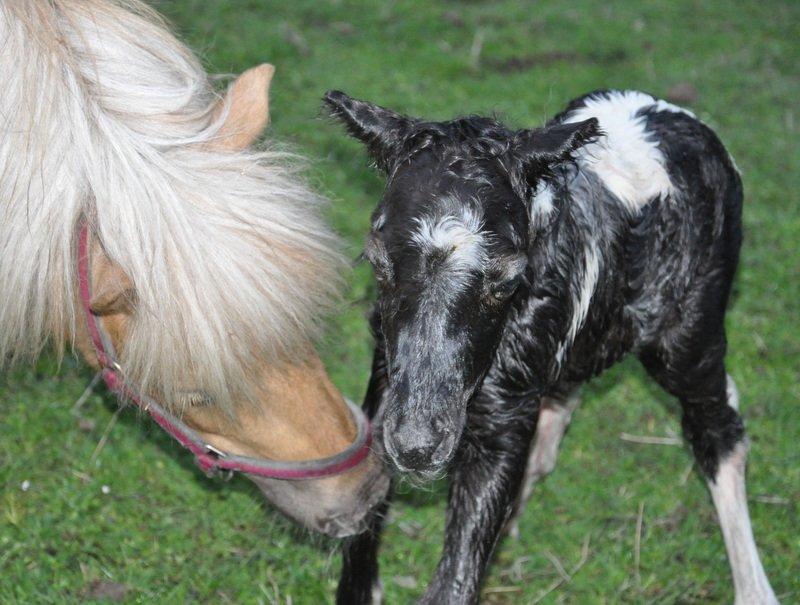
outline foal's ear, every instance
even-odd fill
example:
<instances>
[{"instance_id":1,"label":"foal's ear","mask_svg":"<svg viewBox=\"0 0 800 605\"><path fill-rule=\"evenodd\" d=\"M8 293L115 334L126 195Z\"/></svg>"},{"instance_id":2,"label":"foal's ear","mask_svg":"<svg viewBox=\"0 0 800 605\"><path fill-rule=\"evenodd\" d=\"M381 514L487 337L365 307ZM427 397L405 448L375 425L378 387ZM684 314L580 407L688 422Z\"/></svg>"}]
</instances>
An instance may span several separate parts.
<instances>
[{"instance_id":1,"label":"foal's ear","mask_svg":"<svg viewBox=\"0 0 800 605\"><path fill-rule=\"evenodd\" d=\"M214 118L218 117L227 107L228 113L218 133L218 138L211 144L214 149L234 151L245 149L254 143L264 130L269 120L269 87L275 70L274 66L265 63L244 72L231 84L224 98L218 102L214 110Z\"/></svg>"},{"instance_id":2,"label":"foal's ear","mask_svg":"<svg viewBox=\"0 0 800 605\"><path fill-rule=\"evenodd\" d=\"M93 257L97 259L93 263L92 288L93 293L90 305L92 312L99 316L110 315L120 313L132 313L136 300L136 291L130 278L117 264L110 261L102 250L96 250Z\"/></svg>"},{"instance_id":3,"label":"foal's ear","mask_svg":"<svg viewBox=\"0 0 800 605\"><path fill-rule=\"evenodd\" d=\"M602 134L596 117L581 122L557 124L534 130L522 130L515 135L512 147L514 152L522 162L526 176L534 177L539 175L553 165L569 160L577 149L593 141Z\"/></svg>"},{"instance_id":4,"label":"foal's ear","mask_svg":"<svg viewBox=\"0 0 800 605\"><path fill-rule=\"evenodd\" d=\"M331 116L342 122L345 126L350 135L360 140L366 145L371 156L381 170L388 170L391 158L412 124L412 120L390 110L371 103L352 98L340 91L328 91L323 99L330 111Z\"/></svg>"}]
</instances>

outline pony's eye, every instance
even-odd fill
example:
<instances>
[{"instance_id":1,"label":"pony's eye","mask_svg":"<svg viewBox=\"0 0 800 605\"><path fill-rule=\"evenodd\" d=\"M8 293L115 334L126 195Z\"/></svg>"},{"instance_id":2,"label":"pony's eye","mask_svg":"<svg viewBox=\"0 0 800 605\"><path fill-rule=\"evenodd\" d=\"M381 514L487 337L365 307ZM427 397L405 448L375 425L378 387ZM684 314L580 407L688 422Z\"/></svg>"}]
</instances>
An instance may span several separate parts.
<instances>
[{"instance_id":1,"label":"pony's eye","mask_svg":"<svg viewBox=\"0 0 800 605\"><path fill-rule=\"evenodd\" d=\"M210 406L213 402L211 396L204 392L200 391L184 391L179 394L181 403L190 407L201 407Z\"/></svg>"}]
</instances>

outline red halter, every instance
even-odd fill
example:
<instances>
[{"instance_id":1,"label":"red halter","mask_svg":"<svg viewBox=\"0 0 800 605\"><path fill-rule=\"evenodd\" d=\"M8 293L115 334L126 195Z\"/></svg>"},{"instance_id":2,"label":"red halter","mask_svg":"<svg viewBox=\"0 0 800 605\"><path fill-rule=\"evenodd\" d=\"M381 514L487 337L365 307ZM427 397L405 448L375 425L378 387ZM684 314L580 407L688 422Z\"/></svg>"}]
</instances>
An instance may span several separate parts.
<instances>
[{"instance_id":1,"label":"red halter","mask_svg":"<svg viewBox=\"0 0 800 605\"><path fill-rule=\"evenodd\" d=\"M237 471L268 478L290 480L305 480L331 476L345 472L361 463L368 455L372 440L370 423L359 407L347 401L357 425L357 435L354 441L347 449L331 457L304 461L280 461L236 455L224 452L207 443L193 430L150 397L138 390L124 379L121 366L117 361L111 340L91 309L91 280L89 264L89 231L87 223L83 220L79 223L77 264L80 296L89 332L102 372L102 376L109 389L122 399L129 400L145 411L169 434L184 447L193 453L200 468L210 475L217 471Z\"/></svg>"}]
</instances>

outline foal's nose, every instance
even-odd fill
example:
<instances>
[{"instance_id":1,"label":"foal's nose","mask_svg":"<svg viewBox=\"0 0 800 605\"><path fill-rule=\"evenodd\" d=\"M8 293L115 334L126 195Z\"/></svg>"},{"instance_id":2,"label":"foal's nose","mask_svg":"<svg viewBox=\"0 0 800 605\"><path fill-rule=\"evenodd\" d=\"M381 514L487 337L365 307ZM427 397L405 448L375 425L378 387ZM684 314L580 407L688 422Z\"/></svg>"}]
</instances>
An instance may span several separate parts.
<instances>
[{"instance_id":1,"label":"foal's nose","mask_svg":"<svg viewBox=\"0 0 800 605\"><path fill-rule=\"evenodd\" d=\"M422 470L431 465L435 464L433 458L435 453L439 446L439 443L433 443L406 450L401 450L397 452L397 462L404 467L413 470Z\"/></svg>"},{"instance_id":2,"label":"foal's nose","mask_svg":"<svg viewBox=\"0 0 800 605\"><path fill-rule=\"evenodd\" d=\"M455 441L455 433L448 431L436 431L424 423L419 423L407 420L402 420L393 427L387 426L384 432L384 438L387 452L400 471L412 471L427 472L438 471L448 460L452 452Z\"/></svg>"}]
</instances>

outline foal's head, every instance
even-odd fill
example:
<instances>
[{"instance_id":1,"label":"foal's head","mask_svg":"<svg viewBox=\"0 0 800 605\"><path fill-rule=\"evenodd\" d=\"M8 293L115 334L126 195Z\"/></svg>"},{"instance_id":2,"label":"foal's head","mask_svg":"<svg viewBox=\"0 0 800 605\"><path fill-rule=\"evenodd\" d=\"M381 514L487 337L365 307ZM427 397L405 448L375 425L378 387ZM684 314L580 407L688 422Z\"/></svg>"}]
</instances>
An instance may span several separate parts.
<instances>
[{"instance_id":1,"label":"foal's head","mask_svg":"<svg viewBox=\"0 0 800 605\"><path fill-rule=\"evenodd\" d=\"M389 371L389 395L384 417L385 448L399 470L438 473L452 457L465 424L468 402L488 371L515 293L526 278L529 244L549 208L531 208L536 187L544 187L553 165L569 160L573 151L597 135L596 120L513 133L493 119L473 117L444 122L428 122L409 118L334 91L324 97L334 116L343 122L351 134L366 144L374 162L389 176L385 192L374 214L365 252L380 285L379 308Z\"/></svg>"}]
</instances>

